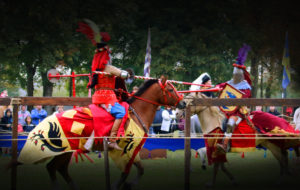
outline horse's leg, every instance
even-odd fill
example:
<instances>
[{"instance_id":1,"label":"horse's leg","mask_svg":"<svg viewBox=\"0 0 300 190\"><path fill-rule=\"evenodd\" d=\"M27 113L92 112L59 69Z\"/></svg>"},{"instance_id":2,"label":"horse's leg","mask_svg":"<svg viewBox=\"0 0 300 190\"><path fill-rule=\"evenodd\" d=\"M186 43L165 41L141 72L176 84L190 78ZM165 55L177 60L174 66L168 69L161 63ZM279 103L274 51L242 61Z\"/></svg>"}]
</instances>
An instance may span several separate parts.
<instances>
[{"instance_id":1,"label":"horse's leg","mask_svg":"<svg viewBox=\"0 0 300 190\"><path fill-rule=\"evenodd\" d=\"M280 148L274 144L266 140L265 140L260 143L260 144L268 149L278 161L280 166L280 176L278 180L277 181L278 184L280 184L282 180L282 178L284 174L284 168L283 155Z\"/></svg>"},{"instance_id":2,"label":"horse's leg","mask_svg":"<svg viewBox=\"0 0 300 190\"><path fill-rule=\"evenodd\" d=\"M221 169L228 177L231 181L233 185L237 185L237 184L234 177L229 171L230 170L227 170L224 164L224 163L219 164L221 165Z\"/></svg>"},{"instance_id":3,"label":"horse's leg","mask_svg":"<svg viewBox=\"0 0 300 190\"><path fill-rule=\"evenodd\" d=\"M73 153L65 153L67 154L63 154L61 158L62 162L61 161L59 168L58 166L58 171L62 176L69 186L71 190L79 190L79 188L70 176L68 170L69 162L71 158L72 154Z\"/></svg>"},{"instance_id":4,"label":"horse's leg","mask_svg":"<svg viewBox=\"0 0 300 190\"><path fill-rule=\"evenodd\" d=\"M283 170L284 174L285 174L285 173L289 175L291 174L291 172L289 168L288 159L288 151L283 149L281 151L282 155L283 165L284 172Z\"/></svg>"},{"instance_id":5,"label":"horse's leg","mask_svg":"<svg viewBox=\"0 0 300 190\"><path fill-rule=\"evenodd\" d=\"M204 147L197 150L197 151L199 154L201 161L202 166L201 166L203 170L206 170L206 159L205 161L206 155L206 147Z\"/></svg>"},{"instance_id":6,"label":"horse's leg","mask_svg":"<svg viewBox=\"0 0 300 190\"><path fill-rule=\"evenodd\" d=\"M136 167L138 171L137 174L136 178L130 183L133 185L139 184L138 183L140 179L144 173L144 168L141 162L142 161L136 161L138 162L134 162L134 164Z\"/></svg>"},{"instance_id":7,"label":"horse's leg","mask_svg":"<svg viewBox=\"0 0 300 190\"><path fill-rule=\"evenodd\" d=\"M133 164L137 167L138 171L136 178L130 183L127 183L125 182L128 176L128 174L122 173L121 177L117 183L113 185L114 190L115 189L119 189L122 185L123 184L124 184L123 189L130 189L132 188L132 184L133 185L139 184L138 183L141 177L144 173L144 168L141 162L142 161L133 162L135 163Z\"/></svg>"},{"instance_id":8,"label":"horse's leg","mask_svg":"<svg viewBox=\"0 0 300 190\"><path fill-rule=\"evenodd\" d=\"M206 187L210 187L208 188L214 187L216 181L216 177L219 169L220 163L216 162L215 164L214 162L213 168L214 166L213 171L213 176L212 181L206 184Z\"/></svg>"},{"instance_id":9,"label":"horse's leg","mask_svg":"<svg viewBox=\"0 0 300 190\"><path fill-rule=\"evenodd\" d=\"M121 175L120 179L113 184L112 189L115 190L120 189L120 188L125 182L129 174L127 173L122 172Z\"/></svg>"},{"instance_id":10,"label":"horse's leg","mask_svg":"<svg viewBox=\"0 0 300 190\"><path fill-rule=\"evenodd\" d=\"M57 165L57 157L54 157L47 165L46 167L51 180L52 189L54 190L58 190L61 189L58 183L56 175Z\"/></svg>"},{"instance_id":11,"label":"horse's leg","mask_svg":"<svg viewBox=\"0 0 300 190\"><path fill-rule=\"evenodd\" d=\"M299 147L295 146L297 147L293 147L294 151L296 155L296 157L300 157Z\"/></svg>"},{"instance_id":12,"label":"horse's leg","mask_svg":"<svg viewBox=\"0 0 300 190\"><path fill-rule=\"evenodd\" d=\"M56 171L59 171L60 173L64 170L63 168L65 164L66 166L65 170L66 169L67 169L69 161L71 157L72 153L64 153L66 154L59 155L54 157L46 166L52 183L53 189L60 189L57 179L56 175ZM66 178L64 179L68 182L66 179Z\"/></svg>"}]
</instances>

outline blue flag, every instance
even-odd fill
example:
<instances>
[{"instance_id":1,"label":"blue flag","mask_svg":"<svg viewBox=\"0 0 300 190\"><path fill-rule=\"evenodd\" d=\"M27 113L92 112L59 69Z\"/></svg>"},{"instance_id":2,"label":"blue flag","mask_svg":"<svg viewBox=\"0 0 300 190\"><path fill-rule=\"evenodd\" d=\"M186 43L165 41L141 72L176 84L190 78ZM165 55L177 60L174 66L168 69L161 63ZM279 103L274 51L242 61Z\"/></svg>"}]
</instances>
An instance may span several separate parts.
<instances>
[{"instance_id":1,"label":"blue flag","mask_svg":"<svg viewBox=\"0 0 300 190\"><path fill-rule=\"evenodd\" d=\"M283 72L282 87L284 89L286 89L289 84L291 80L290 71L290 61L289 57L288 40L288 33L286 33L285 45L284 49L284 53L282 61L283 68Z\"/></svg>"},{"instance_id":2,"label":"blue flag","mask_svg":"<svg viewBox=\"0 0 300 190\"><path fill-rule=\"evenodd\" d=\"M148 30L148 38L147 43L146 54L145 58L144 71L144 76L146 77L150 77L150 72L151 56L151 46L150 48L151 40L151 36L150 27Z\"/></svg>"}]
</instances>

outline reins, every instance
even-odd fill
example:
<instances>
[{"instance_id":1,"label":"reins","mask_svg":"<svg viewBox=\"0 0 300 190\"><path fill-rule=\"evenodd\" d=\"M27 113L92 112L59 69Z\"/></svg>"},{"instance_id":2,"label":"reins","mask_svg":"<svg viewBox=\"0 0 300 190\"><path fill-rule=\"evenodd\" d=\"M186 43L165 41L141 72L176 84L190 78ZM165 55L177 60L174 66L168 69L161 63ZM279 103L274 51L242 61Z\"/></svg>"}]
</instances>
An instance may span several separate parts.
<instances>
[{"instance_id":1,"label":"reins","mask_svg":"<svg viewBox=\"0 0 300 190\"><path fill-rule=\"evenodd\" d=\"M143 101L154 105L161 106L170 106L168 105L167 104L167 95L170 97L177 98L177 102L175 103L175 107L183 98L183 96L182 96L176 91L174 86L170 83L169 84L172 88L176 94L176 96L172 94L172 93L167 90L166 91L167 82L164 84L162 84L160 80L158 80L158 84L159 84L163 92L163 96L165 104L161 104L157 102L147 99L143 98L139 96L132 95L128 92L122 89L117 89L117 91L121 93L125 93L130 97L132 97ZM129 106L129 111L131 111L136 117L142 126L142 127L146 134L147 133L148 133L147 127L138 114L132 106Z\"/></svg>"}]
</instances>

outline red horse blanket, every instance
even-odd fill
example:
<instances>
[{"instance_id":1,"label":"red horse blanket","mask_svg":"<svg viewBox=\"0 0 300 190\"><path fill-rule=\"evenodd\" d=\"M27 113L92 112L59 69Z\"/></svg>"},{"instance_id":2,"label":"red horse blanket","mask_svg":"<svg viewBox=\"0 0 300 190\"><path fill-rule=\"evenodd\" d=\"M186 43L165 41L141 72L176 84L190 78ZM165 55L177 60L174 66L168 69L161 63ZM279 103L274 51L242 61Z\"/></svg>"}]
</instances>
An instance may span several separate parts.
<instances>
[{"instance_id":1,"label":"red horse blanket","mask_svg":"<svg viewBox=\"0 0 300 190\"><path fill-rule=\"evenodd\" d=\"M255 130L250 127L245 119L244 119L236 126L233 132L231 140L231 152L244 152L255 151L256 145L255 132L256 134ZM251 123L251 120L252 119L248 118L250 121Z\"/></svg>"},{"instance_id":2,"label":"red horse blanket","mask_svg":"<svg viewBox=\"0 0 300 190\"><path fill-rule=\"evenodd\" d=\"M299 131L296 131L293 126L292 126L285 120L279 117L272 115L272 114L260 111L254 111L250 113L253 116L252 120L254 125L258 128L260 133L264 134L264 136L269 137L299 137ZM299 139L289 139L285 138L287 139L269 139L271 142L275 144L281 148L286 149L291 147L300 146L299 142L300 143Z\"/></svg>"},{"instance_id":3,"label":"red horse blanket","mask_svg":"<svg viewBox=\"0 0 300 190\"><path fill-rule=\"evenodd\" d=\"M227 162L226 155L227 154L218 150L216 145L218 143L222 144L222 138L224 135L223 131L218 127L209 133L204 135L205 139L205 144L207 151L208 164L210 165L216 162ZM212 138L215 137L217 138Z\"/></svg>"}]
</instances>

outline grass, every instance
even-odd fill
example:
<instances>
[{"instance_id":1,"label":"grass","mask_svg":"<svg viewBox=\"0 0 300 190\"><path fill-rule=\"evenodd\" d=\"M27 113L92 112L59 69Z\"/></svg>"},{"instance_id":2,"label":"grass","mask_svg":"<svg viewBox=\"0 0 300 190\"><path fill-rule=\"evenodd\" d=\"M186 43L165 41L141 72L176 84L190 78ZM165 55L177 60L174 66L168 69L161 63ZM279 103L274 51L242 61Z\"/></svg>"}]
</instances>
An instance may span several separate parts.
<instances>
[{"instance_id":1,"label":"grass","mask_svg":"<svg viewBox=\"0 0 300 190\"><path fill-rule=\"evenodd\" d=\"M266 159L263 150L258 150L254 152L245 153L245 158L241 158L241 154L231 153L227 156L228 162L226 166L235 177L238 184L238 187L233 187L225 175L220 171L218 176L216 185L214 189L285 189L298 185L300 178L300 164L297 165L293 159L289 159L292 168L293 176L284 178L281 185L277 185L277 181L279 176L279 165L268 150ZM145 174L138 185L133 189L153 190L158 189L170 189L175 190L184 189L184 151L180 150L175 152L167 151L167 159L146 160L142 160L145 170ZM105 189L105 184L104 163L103 158L98 159L96 153L89 154L95 161L94 165L86 160L77 164L72 164L70 168L70 173L73 178L82 189ZM46 163L35 165L24 165L18 167L18 177L17 189L50 189L50 181L45 167ZM192 150L190 181L190 190L205 189L205 184L210 181L213 170L213 166L208 166L206 171L201 169L201 163L199 158L195 158L195 152ZM1 183L1 189L10 189L10 173L3 170L4 165L10 160L10 157L2 157L0 159L0 165L1 171L0 175ZM115 182L121 174L112 161L110 160L111 181ZM134 179L137 170L133 167L128 180ZM63 180L59 175L58 179L63 188L61 189L69 189Z\"/></svg>"}]
</instances>

